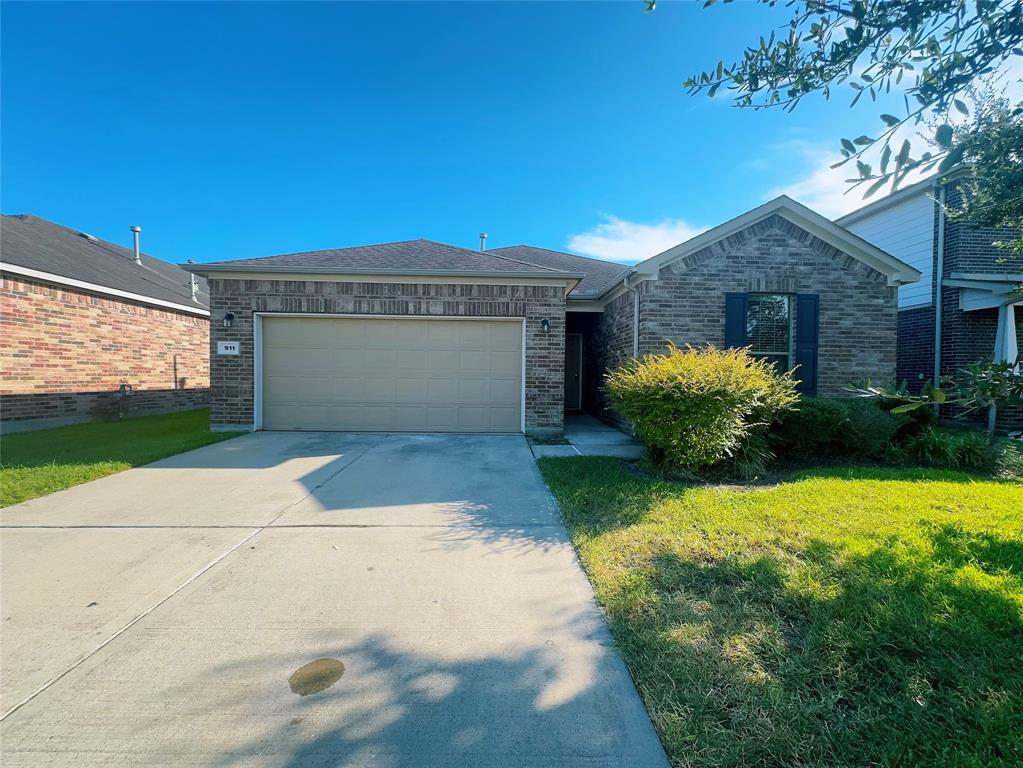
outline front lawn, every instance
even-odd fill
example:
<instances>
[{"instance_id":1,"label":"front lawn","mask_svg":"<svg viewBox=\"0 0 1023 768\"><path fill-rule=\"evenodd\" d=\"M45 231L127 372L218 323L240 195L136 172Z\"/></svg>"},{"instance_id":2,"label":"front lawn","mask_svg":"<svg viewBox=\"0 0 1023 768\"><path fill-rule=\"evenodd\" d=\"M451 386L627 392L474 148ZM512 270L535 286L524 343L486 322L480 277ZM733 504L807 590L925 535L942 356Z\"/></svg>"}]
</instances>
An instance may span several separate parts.
<instances>
[{"instance_id":1,"label":"front lawn","mask_svg":"<svg viewBox=\"0 0 1023 768\"><path fill-rule=\"evenodd\" d=\"M988 481L960 473L934 470L852 469L805 472L778 486L757 488L690 487L646 478L613 458L547 458L539 466L560 503L575 544L674 766L1013 766L1023 764L1023 485Z\"/></svg>"},{"instance_id":2,"label":"front lawn","mask_svg":"<svg viewBox=\"0 0 1023 768\"><path fill-rule=\"evenodd\" d=\"M214 433L209 430L208 410L201 410L127 419L123 421L86 423L37 431L4 435L0 447L0 507L33 498L235 436L240 433Z\"/></svg>"}]
</instances>

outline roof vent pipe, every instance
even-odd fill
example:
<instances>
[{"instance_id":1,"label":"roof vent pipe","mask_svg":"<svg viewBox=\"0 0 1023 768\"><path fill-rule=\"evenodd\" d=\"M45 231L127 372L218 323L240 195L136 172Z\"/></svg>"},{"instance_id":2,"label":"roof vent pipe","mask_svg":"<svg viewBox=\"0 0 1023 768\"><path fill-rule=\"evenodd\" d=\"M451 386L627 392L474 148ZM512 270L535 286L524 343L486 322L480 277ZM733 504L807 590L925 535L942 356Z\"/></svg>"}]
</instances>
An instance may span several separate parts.
<instances>
[{"instance_id":1,"label":"roof vent pipe","mask_svg":"<svg viewBox=\"0 0 1023 768\"><path fill-rule=\"evenodd\" d=\"M192 301L198 303L198 285L196 276L194 273L190 273L190 281L191 297ZM195 263L195 259L188 259L187 263L191 264Z\"/></svg>"},{"instance_id":2,"label":"roof vent pipe","mask_svg":"<svg viewBox=\"0 0 1023 768\"><path fill-rule=\"evenodd\" d=\"M479 234L480 242L480 252L485 251L485 246L488 235L486 232L482 232Z\"/></svg>"},{"instance_id":3,"label":"roof vent pipe","mask_svg":"<svg viewBox=\"0 0 1023 768\"><path fill-rule=\"evenodd\" d=\"M134 260L137 265L141 265L142 264L140 256L139 243L139 234L141 231L141 226L134 225L129 228L133 234L133 244Z\"/></svg>"}]
</instances>

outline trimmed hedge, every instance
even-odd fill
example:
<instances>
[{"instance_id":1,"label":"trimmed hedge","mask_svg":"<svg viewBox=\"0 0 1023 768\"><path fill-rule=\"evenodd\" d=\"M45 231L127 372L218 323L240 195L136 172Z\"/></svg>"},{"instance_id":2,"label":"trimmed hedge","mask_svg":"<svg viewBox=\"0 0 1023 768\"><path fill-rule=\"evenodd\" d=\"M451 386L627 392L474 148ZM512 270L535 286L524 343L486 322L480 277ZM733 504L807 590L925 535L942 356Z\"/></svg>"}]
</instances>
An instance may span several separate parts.
<instances>
[{"instance_id":1,"label":"trimmed hedge","mask_svg":"<svg viewBox=\"0 0 1023 768\"><path fill-rule=\"evenodd\" d=\"M795 383L791 373L778 374L770 363L751 357L745 349L720 350L712 346L680 349L670 344L666 354L652 354L628 363L606 375L606 388L613 407L631 421L646 444L654 461L692 470L710 466L734 455L756 430L765 428L777 415L796 402Z\"/></svg>"},{"instance_id":2,"label":"trimmed hedge","mask_svg":"<svg viewBox=\"0 0 1023 768\"><path fill-rule=\"evenodd\" d=\"M875 459L883 458L898 433L907 428L913 420L905 414L893 414L881 409L877 401L870 399L836 399L802 398L793 410L782 413L772 426L767 439L772 451L781 458L804 460L820 457L852 457Z\"/></svg>"}]
</instances>

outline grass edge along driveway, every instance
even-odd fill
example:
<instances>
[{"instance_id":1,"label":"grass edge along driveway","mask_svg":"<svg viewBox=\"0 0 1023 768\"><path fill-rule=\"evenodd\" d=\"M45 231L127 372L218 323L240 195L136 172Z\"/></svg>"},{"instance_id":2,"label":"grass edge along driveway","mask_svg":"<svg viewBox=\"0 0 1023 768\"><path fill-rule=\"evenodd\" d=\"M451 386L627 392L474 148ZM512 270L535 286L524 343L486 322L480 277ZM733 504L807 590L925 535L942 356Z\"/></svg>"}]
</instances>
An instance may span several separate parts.
<instances>
[{"instance_id":1,"label":"grass edge along driveway","mask_svg":"<svg viewBox=\"0 0 1023 768\"><path fill-rule=\"evenodd\" d=\"M851 469L808 471L779 486L758 488L691 487L649 479L608 458L550 458L541 460L540 469L560 503L573 540L672 763L676 766L1006 766L1023 764L1023 540L1023 485L988 481L959 473L933 470Z\"/></svg>"},{"instance_id":2,"label":"grass edge along driveway","mask_svg":"<svg viewBox=\"0 0 1023 768\"><path fill-rule=\"evenodd\" d=\"M0 508L34 498L242 434L230 432L210 432L207 408L189 411L131 418L114 422L91 422L28 432L4 434L0 441Z\"/></svg>"}]
</instances>

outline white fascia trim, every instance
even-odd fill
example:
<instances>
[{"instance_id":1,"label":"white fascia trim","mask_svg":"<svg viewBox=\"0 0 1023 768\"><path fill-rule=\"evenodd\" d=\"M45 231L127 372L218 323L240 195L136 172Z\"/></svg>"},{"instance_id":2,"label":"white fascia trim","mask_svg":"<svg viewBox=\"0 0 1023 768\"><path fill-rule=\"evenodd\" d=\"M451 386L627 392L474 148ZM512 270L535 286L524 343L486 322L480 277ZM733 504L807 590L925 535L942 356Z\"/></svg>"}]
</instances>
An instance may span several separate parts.
<instances>
[{"instance_id":1,"label":"white fascia trim","mask_svg":"<svg viewBox=\"0 0 1023 768\"><path fill-rule=\"evenodd\" d=\"M1023 292L1018 291L1000 292L992 292L988 290L960 287L959 298L959 305L961 310L965 312L996 308L1003 306L1018 304L1023 298Z\"/></svg>"},{"instance_id":2,"label":"white fascia trim","mask_svg":"<svg viewBox=\"0 0 1023 768\"><path fill-rule=\"evenodd\" d=\"M596 300L587 300L573 299L569 298L566 302L566 312L579 312L602 313L606 305L606 301Z\"/></svg>"},{"instance_id":3,"label":"white fascia trim","mask_svg":"<svg viewBox=\"0 0 1023 768\"><path fill-rule=\"evenodd\" d=\"M5 263L0 266L0 271L40 280L49 283L80 289L91 292L130 300L135 302L207 317L211 316L209 310L199 307L180 304L134 293L74 279L25 267Z\"/></svg>"},{"instance_id":4,"label":"white fascia trim","mask_svg":"<svg viewBox=\"0 0 1023 768\"><path fill-rule=\"evenodd\" d=\"M950 278L959 280L970 281L979 281L991 283L1002 284L1010 283L1014 284L1023 283L1023 274L1017 273L984 273L962 272L951 272Z\"/></svg>"},{"instance_id":5,"label":"white fascia trim","mask_svg":"<svg viewBox=\"0 0 1023 768\"><path fill-rule=\"evenodd\" d=\"M635 268L638 273L653 276L664 266L726 238L772 215L778 215L820 239L888 277L888 285L895 286L917 281L921 276L921 272L788 197L783 195L768 202L664 252L639 263Z\"/></svg>"}]
</instances>

